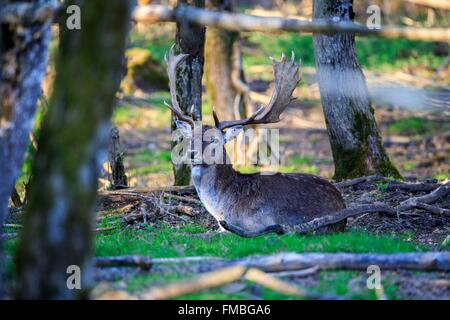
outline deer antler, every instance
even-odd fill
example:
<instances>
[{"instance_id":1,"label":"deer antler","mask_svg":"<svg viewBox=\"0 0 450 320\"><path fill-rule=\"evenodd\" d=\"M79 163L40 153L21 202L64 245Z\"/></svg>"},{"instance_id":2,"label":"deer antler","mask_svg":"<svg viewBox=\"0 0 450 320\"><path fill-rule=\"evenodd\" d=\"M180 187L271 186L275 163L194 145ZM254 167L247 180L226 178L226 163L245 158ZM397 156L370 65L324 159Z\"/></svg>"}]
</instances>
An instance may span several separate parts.
<instances>
[{"instance_id":1,"label":"deer antler","mask_svg":"<svg viewBox=\"0 0 450 320\"><path fill-rule=\"evenodd\" d=\"M265 107L259 108L253 115L246 119L220 122L217 127L221 130L238 125L259 124L275 123L280 121L280 116L284 111L288 105L294 98L292 98L292 94L297 85L300 80L299 72L299 64L295 64L295 56L292 51L291 59L288 61L283 53L280 62L272 59L273 63L275 80L275 88L269 104Z\"/></svg>"},{"instance_id":2,"label":"deer antler","mask_svg":"<svg viewBox=\"0 0 450 320\"><path fill-rule=\"evenodd\" d=\"M174 55L174 44L169 51L169 53L165 55L164 59L167 65L167 71L169 79L170 90L172 105L169 104L164 101L164 104L171 109L178 119L187 122L193 126L194 126L194 122L193 118L188 116L184 114L179 105L177 100L176 89L176 71L178 64L186 58L189 55L187 54Z\"/></svg>"}]
</instances>

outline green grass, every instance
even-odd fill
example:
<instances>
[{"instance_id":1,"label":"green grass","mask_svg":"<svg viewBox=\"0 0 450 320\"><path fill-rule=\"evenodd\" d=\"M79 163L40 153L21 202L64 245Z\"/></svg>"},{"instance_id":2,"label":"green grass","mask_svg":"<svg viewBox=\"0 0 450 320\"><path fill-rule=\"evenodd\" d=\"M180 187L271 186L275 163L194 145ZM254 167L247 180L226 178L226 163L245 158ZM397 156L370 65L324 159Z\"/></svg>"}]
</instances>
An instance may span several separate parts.
<instances>
[{"instance_id":1,"label":"green grass","mask_svg":"<svg viewBox=\"0 0 450 320\"><path fill-rule=\"evenodd\" d=\"M127 157L127 161L130 163L130 167L135 168L135 172L138 174L160 173L169 172L172 170L171 157L171 152L166 150L156 152L146 149L144 149L136 153Z\"/></svg>"},{"instance_id":2,"label":"green grass","mask_svg":"<svg viewBox=\"0 0 450 320\"><path fill-rule=\"evenodd\" d=\"M389 70L411 66L419 66L429 68L437 68L446 57L435 56L432 52L433 50L433 44L428 42L416 41L401 39L385 39L370 37L364 38L357 38L355 47L357 56L360 63L364 68L379 70ZM305 66L314 66L314 53L311 35L300 35L293 33L284 33L276 36L259 33L253 33L246 37L247 41L256 45L261 49L261 53L244 55L244 66L269 64L269 56L279 58L282 53L289 54L292 50L301 57L302 61Z\"/></svg>"},{"instance_id":3,"label":"green grass","mask_svg":"<svg viewBox=\"0 0 450 320\"><path fill-rule=\"evenodd\" d=\"M418 117L408 117L397 120L393 122L389 125L389 129L392 133L400 135L407 135L409 136L414 135L421 135L433 132L434 130L438 129L438 124L433 121L425 119ZM443 131L447 129L447 125L444 125Z\"/></svg>"},{"instance_id":4,"label":"green grass","mask_svg":"<svg viewBox=\"0 0 450 320\"><path fill-rule=\"evenodd\" d=\"M442 180L440 181L450 179L450 173L448 172L444 172L436 174L433 176L435 179Z\"/></svg>"},{"instance_id":5,"label":"green grass","mask_svg":"<svg viewBox=\"0 0 450 320\"><path fill-rule=\"evenodd\" d=\"M280 252L347 252L362 253L366 252L387 253L420 251L426 248L404 240L409 236L397 237L374 235L366 232L354 231L343 233L317 236L275 235L268 235L258 238L246 239L230 234L217 234L207 239L195 237L195 234L206 232L206 228L191 224L175 228L162 225L155 227L147 227L141 230L127 229L119 232L105 233L97 236L96 251L96 256L108 256L132 254L160 257L196 256L201 255L228 258L236 258L259 254L270 254ZM365 287L366 273L359 271L324 271L317 275L317 281L308 288L308 292L339 296L354 299L376 299L375 293ZM228 293L223 291L223 288L212 289L181 297L183 299L248 299L252 297L250 293L256 290L262 299L290 299L295 298L261 287L250 282L244 280L245 287L240 291ZM161 285L176 281L184 280L197 276L188 272L177 269L163 274L156 272L130 277L124 280L128 291L136 293L153 286ZM395 299L398 288L391 282L389 277L383 277L382 281L388 299ZM356 290L352 281L357 281L358 285Z\"/></svg>"},{"instance_id":6,"label":"green grass","mask_svg":"<svg viewBox=\"0 0 450 320\"><path fill-rule=\"evenodd\" d=\"M222 234L218 233L206 239L193 236L189 233L207 232L199 226L192 226L175 228L162 225L155 227L146 227L140 230L128 229L98 235L96 240L96 255L101 256L128 255L126 254L147 255L154 257L168 257L210 255L226 258L235 258L258 254L270 254L280 252L368 252L407 252L421 250L425 248L401 239L385 236L353 231L328 235L312 236L284 235L268 235L256 238L247 239L231 234Z\"/></svg>"},{"instance_id":7,"label":"green grass","mask_svg":"<svg viewBox=\"0 0 450 320\"><path fill-rule=\"evenodd\" d=\"M343 233L315 236L279 235L268 235L257 238L245 239L232 234L224 234L218 233L208 238L195 237L195 234L207 232L206 228L192 223L181 227L170 227L164 224L159 224L153 227L146 226L141 229L127 228L122 227L110 232L103 233L96 235L95 248L95 256L141 255L145 255L154 257L215 256L231 259L260 254L271 254L281 252L326 252L385 253L424 251L426 247L406 241L412 235L407 235L394 237L386 235L376 235L361 231L352 231ZM342 296L346 298L357 299L376 299L374 291L366 289L363 281L368 277L364 272L356 271L323 271L315 276L315 281L307 290L312 293ZM244 287L236 292L225 292L222 287L180 297L184 299L248 299L254 297L250 294L257 292L258 296L264 299L291 299L296 298L279 293L247 281L243 281ZM125 284L128 292L137 293L152 286L161 285L176 281L184 280L197 276L183 269L173 269L162 274L157 271L146 274L135 275L119 280ZM386 294L391 300L396 298L397 287L391 283L389 277L382 278ZM5 248L7 256L13 256L17 246L17 239L6 240ZM112 224L120 225L120 218L104 218L98 226L106 227ZM357 291L351 281L359 281ZM9 272L14 268L10 259Z\"/></svg>"}]
</instances>

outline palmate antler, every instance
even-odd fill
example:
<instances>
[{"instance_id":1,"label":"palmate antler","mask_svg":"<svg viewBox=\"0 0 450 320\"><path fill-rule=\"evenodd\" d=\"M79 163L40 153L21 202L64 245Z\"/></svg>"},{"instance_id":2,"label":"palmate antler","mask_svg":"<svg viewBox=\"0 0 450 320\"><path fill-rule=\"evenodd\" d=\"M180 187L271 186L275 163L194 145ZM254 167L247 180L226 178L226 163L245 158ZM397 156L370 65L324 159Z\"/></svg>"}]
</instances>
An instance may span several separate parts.
<instances>
[{"instance_id":1,"label":"palmate antler","mask_svg":"<svg viewBox=\"0 0 450 320\"><path fill-rule=\"evenodd\" d=\"M187 122L193 126L194 126L194 122L193 118L184 114L180 107L177 99L176 90L176 71L178 64L184 60L189 54L185 54L175 55L174 52L174 44L164 58L167 65L167 71L169 79L170 90L172 105L168 104L169 103L164 102L166 106L170 108L177 117L179 119L183 121Z\"/></svg>"},{"instance_id":2,"label":"palmate antler","mask_svg":"<svg viewBox=\"0 0 450 320\"><path fill-rule=\"evenodd\" d=\"M287 60L283 53L280 62L272 59L274 68L275 88L269 104L265 107L261 107L247 119L236 120L220 122L213 110L213 113L216 127L222 130L238 125L261 124L275 123L280 121L280 116L284 111L288 105L294 98L292 98L292 94L297 85L300 80L299 71L299 64L295 64L295 56L292 51L291 59Z\"/></svg>"}]
</instances>

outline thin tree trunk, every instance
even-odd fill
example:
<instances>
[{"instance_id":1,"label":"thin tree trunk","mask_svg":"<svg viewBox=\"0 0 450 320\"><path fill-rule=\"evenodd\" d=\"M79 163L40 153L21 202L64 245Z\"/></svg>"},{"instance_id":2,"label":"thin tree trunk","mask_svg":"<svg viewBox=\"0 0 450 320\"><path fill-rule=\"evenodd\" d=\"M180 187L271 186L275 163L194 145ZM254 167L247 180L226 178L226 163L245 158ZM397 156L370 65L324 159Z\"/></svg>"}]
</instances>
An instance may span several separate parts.
<instances>
[{"instance_id":1,"label":"thin tree trunk","mask_svg":"<svg viewBox=\"0 0 450 320\"><path fill-rule=\"evenodd\" d=\"M234 54L233 49L238 37L238 33L221 29L209 28L206 33L205 52L205 69L206 89L209 105L214 108L220 120L230 120L234 119L233 107L237 93L232 83L233 59ZM207 2L208 9L215 9L219 11L227 11L232 12L232 5L231 0L211 0Z\"/></svg>"},{"instance_id":2,"label":"thin tree trunk","mask_svg":"<svg viewBox=\"0 0 450 320\"><path fill-rule=\"evenodd\" d=\"M400 177L399 173L390 160L386 153L377 127L364 76L356 56L354 45L355 40L353 35L347 34L336 34L332 35L314 34L314 43L315 59L322 102L335 165L334 179L339 180L375 174L386 176ZM313 13L314 19L352 21L354 17L353 0L314 0Z\"/></svg>"},{"instance_id":3,"label":"thin tree trunk","mask_svg":"<svg viewBox=\"0 0 450 320\"><path fill-rule=\"evenodd\" d=\"M51 34L51 21L42 24L24 25L2 25L0 29L0 153L0 226L2 226L8 210L8 202L21 169L25 152L29 142L29 135L31 131L38 98L41 93L41 82L45 74L48 52L48 46ZM3 280L1 271L2 267L2 252L0 243L0 296L1 296ZM2 7L12 3L10 1L0 0L0 12ZM52 2L51 0L38 0L37 5ZM2 228L0 228L0 242L1 238Z\"/></svg>"},{"instance_id":4,"label":"thin tree trunk","mask_svg":"<svg viewBox=\"0 0 450 320\"><path fill-rule=\"evenodd\" d=\"M177 76L177 94L180 107L184 113L190 115L196 120L201 120L202 114L201 110L202 102L202 82L204 58L205 27L200 26L186 22L178 22L176 33L176 52L190 55L179 65ZM173 169L175 181L174 182L175 186L188 185L190 182L190 167L186 164L177 165L173 164ZM204 0L179 0L178 4L192 5L203 9L205 4ZM172 130L176 130L175 122L176 118L172 115Z\"/></svg>"},{"instance_id":5,"label":"thin tree trunk","mask_svg":"<svg viewBox=\"0 0 450 320\"><path fill-rule=\"evenodd\" d=\"M119 83L126 38L129 27L132 7L130 1L116 0L93 0L83 1L68 1L65 5L80 4L82 16L81 30L68 30L63 22L60 26L60 43L56 66L57 72L53 94L48 112L45 118L38 142L39 146L33 168L33 176L30 195L26 210L26 218L17 254L18 297L28 299L74 299L87 298L91 284L91 262L93 210L101 163L106 157L111 115ZM71 271L70 266L76 266L80 268L81 289L69 289L69 284L76 285L77 270Z\"/></svg>"}]
</instances>

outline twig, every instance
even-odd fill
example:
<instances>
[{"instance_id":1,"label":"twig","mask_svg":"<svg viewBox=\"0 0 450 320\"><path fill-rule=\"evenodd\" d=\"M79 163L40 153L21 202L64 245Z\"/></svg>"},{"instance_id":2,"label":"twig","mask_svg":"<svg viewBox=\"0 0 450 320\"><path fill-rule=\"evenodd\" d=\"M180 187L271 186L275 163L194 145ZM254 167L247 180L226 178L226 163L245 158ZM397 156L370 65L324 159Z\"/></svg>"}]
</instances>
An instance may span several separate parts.
<instances>
[{"instance_id":1,"label":"twig","mask_svg":"<svg viewBox=\"0 0 450 320\"><path fill-rule=\"evenodd\" d=\"M95 233L99 233L109 231L111 231L117 228L115 227L107 227L103 228L96 228L92 231Z\"/></svg>"},{"instance_id":2,"label":"twig","mask_svg":"<svg viewBox=\"0 0 450 320\"><path fill-rule=\"evenodd\" d=\"M163 196L169 198L175 199L184 202L191 203L196 205L200 205L202 204L200 200L195 199L183 196L181 196L165 193L167 192L163 192Z\"/></svg>"}]
</instances>

